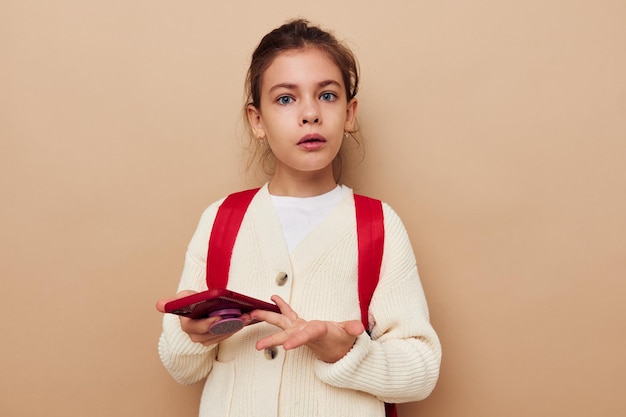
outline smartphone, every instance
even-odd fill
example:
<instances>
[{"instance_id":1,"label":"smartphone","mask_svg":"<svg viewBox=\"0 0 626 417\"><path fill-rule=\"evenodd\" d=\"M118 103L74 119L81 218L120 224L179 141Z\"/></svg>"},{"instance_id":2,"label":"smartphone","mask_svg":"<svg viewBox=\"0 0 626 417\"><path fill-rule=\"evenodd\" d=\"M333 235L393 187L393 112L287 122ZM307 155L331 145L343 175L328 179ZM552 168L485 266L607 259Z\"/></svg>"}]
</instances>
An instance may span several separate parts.
<instances>
[{"instance_id":1,"label":"smartphone","mask_svg":"<svg viewBox=\"0 0 626 417\"><path fill-rule=\"evenodd\" d=\"M263 301L250 297L225 289L211 289L206 291L197 293L175 300L168 302L165 306L165 312L179 315L195 319L207 318L213 315L217 315L233 317L259 309L280 313L279 309L275 304Z\"/></svg>"}]
</instances>

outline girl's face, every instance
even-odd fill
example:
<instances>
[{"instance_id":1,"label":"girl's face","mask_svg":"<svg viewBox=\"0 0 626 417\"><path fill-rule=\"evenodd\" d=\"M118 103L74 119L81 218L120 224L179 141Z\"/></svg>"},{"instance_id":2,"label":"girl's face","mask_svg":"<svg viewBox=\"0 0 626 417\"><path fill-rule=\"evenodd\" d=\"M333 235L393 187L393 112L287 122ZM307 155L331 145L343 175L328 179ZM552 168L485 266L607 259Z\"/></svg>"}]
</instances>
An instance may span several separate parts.
<instances>
[{"instance_id":1,"label":"girl's face","mask_svg":"<svg viewBox=\"0 0 626 417\"><path fill-rule=\"evenodd\" d=\"M261 88L260 108L249 105L247 109L248 116L253 132L257 138L266 138L276 160L275 172L271 184L276 184L294 179L313 179L327 182L330 177L334 185L332 162L339 152L345 133L354 130L357 102L355 98L348 102L341 72L335 63L329 59L325 53L315 48L306 48L286 51L279 54L263 74Z\"/></svg>"}]
</instances>

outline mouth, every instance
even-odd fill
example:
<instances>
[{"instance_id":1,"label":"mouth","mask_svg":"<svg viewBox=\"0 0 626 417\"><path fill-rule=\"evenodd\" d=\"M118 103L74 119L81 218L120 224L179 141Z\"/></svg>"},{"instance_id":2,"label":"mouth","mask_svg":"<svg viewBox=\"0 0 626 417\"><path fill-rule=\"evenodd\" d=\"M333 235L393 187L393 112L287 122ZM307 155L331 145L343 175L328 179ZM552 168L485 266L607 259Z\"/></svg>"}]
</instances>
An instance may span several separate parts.
<instances>
[{"instance_id":1,"label":"mouth","mask_svg":"<svg viewBox=\"0 0 626 417\"><path fill-rule=\"evenodd\" d=\"M304 136L298 141L297 145L310 144L321 143L325 143L326 139L322 136L318 134L309 134Z\"/></svg>"}]
</instances>

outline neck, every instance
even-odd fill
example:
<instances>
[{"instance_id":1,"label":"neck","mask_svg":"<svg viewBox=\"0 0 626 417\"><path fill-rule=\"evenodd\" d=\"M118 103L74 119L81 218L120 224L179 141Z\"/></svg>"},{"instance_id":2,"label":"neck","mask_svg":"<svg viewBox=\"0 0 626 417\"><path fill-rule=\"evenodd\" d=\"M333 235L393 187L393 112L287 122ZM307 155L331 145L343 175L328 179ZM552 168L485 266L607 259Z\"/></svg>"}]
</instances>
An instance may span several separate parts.
<instances>
[{"instance_id":1,"label":"neck","mask_svg":"<svg viewBox=\"0 0 626 417\"><path fill-rule=\"evenodd\" d=\"M328 173L301 173L301 175L292 176L281 175L278 171L270 181L268 188L271 195L279 196L302 197L311 197L324 194L334 189L337 185L331 171L329 176Z\"/></svg>"}]
</instances>

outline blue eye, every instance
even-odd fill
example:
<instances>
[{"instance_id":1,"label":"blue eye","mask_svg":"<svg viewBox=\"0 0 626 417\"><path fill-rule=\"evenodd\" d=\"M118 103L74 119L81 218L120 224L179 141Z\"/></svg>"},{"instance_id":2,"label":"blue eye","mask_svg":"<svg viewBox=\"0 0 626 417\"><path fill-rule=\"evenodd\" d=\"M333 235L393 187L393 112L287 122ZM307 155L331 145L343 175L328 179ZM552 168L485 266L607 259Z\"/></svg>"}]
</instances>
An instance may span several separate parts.
<instances>
[{"instance_id":1,"label":"blue eye","mask_svg":"<svg viewBox=\"0 0 626 417\"><path fill-rule=\"evenodd\" d=\"M292 97L288 96L282 96L277 99L277 102L282 105L287 105L293 102L294 101Z\"/></svg>"},{"instance_id":2,"label":"blue eye","mask_svg":"<svg viewBox=\"0 0 626 417\"><path fill-rule=\"evenodd\" d=\"M327 101L331 102L336 100L337 99L337 95L335 93L329 92L325 92L320 95L320 99L323 101Z\"/></svg>"}]
</instances>

